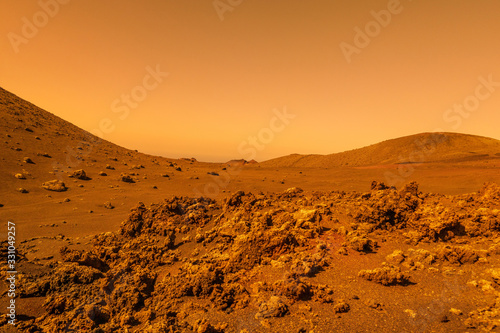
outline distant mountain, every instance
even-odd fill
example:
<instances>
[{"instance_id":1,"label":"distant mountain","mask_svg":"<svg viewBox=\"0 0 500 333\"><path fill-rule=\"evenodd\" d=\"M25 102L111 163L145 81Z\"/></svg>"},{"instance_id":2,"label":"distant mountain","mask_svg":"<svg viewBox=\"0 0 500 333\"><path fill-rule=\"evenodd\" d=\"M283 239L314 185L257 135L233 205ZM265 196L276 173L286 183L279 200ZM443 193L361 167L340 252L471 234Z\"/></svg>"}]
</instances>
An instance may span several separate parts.
<instances>
[{"instance_id":1,"label":"distant mountain","mask_svg":"<svg viewBox=\"0 0 500 333\"><path fill-rule=\"evenodd\" d=\"M367 166L403 163L438 162L459 162L484 159L500 158L500 140L479 136L464 134L443 132L445 133L424 133L388 140L365 147L344 152L326 155L306 155L294 154L265 161L259 164L264 167L326 167L351 166Z\"/></svg>"},{"instance_id":2,"label":"distant mountain","mask_svg":"<svg viewBox=\"0 0 500 333\"><path fill-rule=\"evenodd\" d=\"M3 143L0 147L1 166L0 181L12 182L12 173L18 173L21 166L25 165L24 158L29 158L37 164L36 172L47 174L65 173L93 163L96 168L105 168L107 163L115 162L118 156L121 165L125 162L133 164L138 157L147 158L154 163L158 159L167 159L143 154L119 146L96 136L32 104L5 90L0 87L0 129L4 136ZM385 141L362 148L328 155L304 155L294 154L258 163L263 167L316 167L365 166L404 163L433 162L457 162L500 158L500 141L491 138L457 133L423 133ZM255 160L247 161L242 159L229 161L224 164L231 166L256 164ZM198 163L195 158L176 160L180 162Z\"/></svg>"}]
</instances>

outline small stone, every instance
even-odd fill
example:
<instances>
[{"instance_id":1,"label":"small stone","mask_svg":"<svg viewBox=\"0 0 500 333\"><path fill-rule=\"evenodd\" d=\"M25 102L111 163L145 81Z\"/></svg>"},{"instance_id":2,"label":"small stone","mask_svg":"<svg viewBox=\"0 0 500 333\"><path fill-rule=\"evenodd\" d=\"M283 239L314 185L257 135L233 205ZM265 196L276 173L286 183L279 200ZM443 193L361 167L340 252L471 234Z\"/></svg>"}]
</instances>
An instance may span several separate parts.
<instances>
[{"instance_id":1,"label":"small stone","mask_svg":"<svg viewBox=\"0 0 500 333\"><path fill-rule=\"evenodd\" d=\"M342 301L341 301L333 306L335 307L333 308L335 313L345 313L349 311L350 309L350 305Z\"/></svg>"},{"instance_id":2,"label":"small stone","mask_svg":"<svg viewBox=\"0 0 500 333\"><path fill-rule=\"evenodd\" d=\"M127 174L121 174L120 179L121 181L129 183L135 183L134 179L129 175Z\"/></svg>"},{"instance_id":3,"label":"small stone","mask_svg":"<svg viewBox=\"0 0 500 333\"><path fill-rule=\"evenodd\" d=\"M266 302L261 303L258 313L255 316L256 319L264 319L274 317L282 317L288 313L288 308L281 298L277 296L271 296L271 298Z\"/></svg>"},{"instance_id":4,"label":"small stone","mask_svg":"<svg viewBox=\"0 0 500 333\"><path fill-rule=\"evenodd\" d=\"M114 209L115 207L111 202L107 201L106 203L105 201L104 207L107 209Z\"/></svg>"},{"instance_id":5,"label":"small stone","mask_svg":"<svg viewBox=\"0 0 500 333\"><path fill-rule=\"evenodd\" d=\"M86 173L83 169L78 169L80 170L75 170L70 176L70 177L82 180L90 180Z\"/></svg>"},{"instance_id":6,"label":"small stone","mask_svg":"<svg viewBox=\"0 0 500 333\"><path fill-rule=\"evenodd\" d=\"M383 305L379 303L372 299L369 299L365 301L365 304L369 307L378 310L383 310Z\"/></svg>"}]
</instances>

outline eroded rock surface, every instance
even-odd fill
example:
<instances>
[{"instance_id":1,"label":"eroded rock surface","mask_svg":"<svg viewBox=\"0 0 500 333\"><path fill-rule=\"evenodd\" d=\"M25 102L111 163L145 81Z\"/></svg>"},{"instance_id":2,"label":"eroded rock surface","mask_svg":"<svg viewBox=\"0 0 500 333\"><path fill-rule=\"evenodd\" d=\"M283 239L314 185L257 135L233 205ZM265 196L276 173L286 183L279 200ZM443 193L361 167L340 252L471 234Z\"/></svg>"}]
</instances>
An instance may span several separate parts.
<instances>
[{"instance_id":1,"label":"eroded rock surface","mask_svg":"<svg viewBox=\"0 0 500 333\"><path fill-rule=\"evenodd\" d=\"M361 285L367 288L404 288L410 292L430 276L463 276L464 281L457 282L461 289L476 293L488 293L490 304L481 304L460 316L458 310L447 314L446 321L435 318L436 325L450 325L455 316L464 318L457 326L493 329L499 325L500 272L487 263L500 255L499 220L500 187L487 183L478 193L453 197L420 193L415 182L398 190L375 182L368 193L324 192L307 193L297 188L274 194L253 194L240 191L223 200L177 197L150 206L140 203L130 213L117 232L96 235L86 250L63 247L60 251L62 260L50 262L41 267L43 274L22 273L18 276L20 298L43 298L43 315L19 321L17 329L22 332L122 332L126 330L141 332L239 332L255 323L260 331L272 330L272 323L288 323L296 332L306 326L310 330L321 331L325 328L314 314L319 307L341 321L344 316L357 316L367 310L382 313L391 305L374 298L355 295L355 288ZM421 311L406 304L400 314L409 320L419 320ZM478 277L475 285L464 280L473 269ZM346 271L351 267L363 267L363 259L376 263L355 271ZM6 319L2 317L0 324L6 325ZM236 324L245 317L245 324ZM382 249L386 254L377 256Z\"/></svg>"}]
</instances>

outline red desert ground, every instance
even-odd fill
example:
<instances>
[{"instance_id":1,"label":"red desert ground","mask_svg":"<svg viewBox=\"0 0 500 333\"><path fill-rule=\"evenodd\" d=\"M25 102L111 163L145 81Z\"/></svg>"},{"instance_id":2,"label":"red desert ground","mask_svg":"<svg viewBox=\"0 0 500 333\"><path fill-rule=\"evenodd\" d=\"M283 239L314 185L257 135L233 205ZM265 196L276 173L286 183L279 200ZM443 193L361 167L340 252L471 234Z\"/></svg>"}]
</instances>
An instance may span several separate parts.
<instances>
[{"instance_id":1,"label":"red desert ground","mask_svg":"<svg viewBox=\"0 0 500 333\"><path fill-rule=\"evenodd\" d=\"M203 163L192 158L174 159L142 154L101 139L0 88L1 165L0 180L0 216L2 221L1 266L2 270L0 331L9 332L457 332L499 331L500 322L500 140L456 133L425 133L394 139L351 151L328 155L290 155L262 162L235 160L225 163Z\"/></svg>"}]
</instances>

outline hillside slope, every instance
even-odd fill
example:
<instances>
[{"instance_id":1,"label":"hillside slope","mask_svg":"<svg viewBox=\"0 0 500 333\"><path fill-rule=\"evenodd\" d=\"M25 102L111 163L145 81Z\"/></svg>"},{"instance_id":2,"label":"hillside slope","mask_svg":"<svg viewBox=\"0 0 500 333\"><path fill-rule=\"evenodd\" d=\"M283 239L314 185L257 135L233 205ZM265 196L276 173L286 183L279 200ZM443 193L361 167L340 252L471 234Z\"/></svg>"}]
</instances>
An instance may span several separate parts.
<instances>
[{"instance_id":1,"label":"hillside slope","mask_svg":"<svg viewBox=\"0 0 500 333\"><path fill-rule=\"evenodd\" d=\"M3 139L0 143L0 212L4 218L20 224L19 239L42 236L47 237L60 233L67 237L109 230L120 223L127 215L130 207L141 201L148 202L173 195L186 194L195 195L195 184L203 190L194 180L205 181L210 177L207 172L220 170L219 164L205 163L182 159L172 159L144 154L121 147L106 140L102 140L86 131L40 108L5 90L0 87L0 129ZM53 186L52 190L43 184L60 181L64 186Z\"/></svg>"},{"instance_id":2,"label":"hillside slope","mask_svg":"<svg viewBox=\"0 0 500 333\"><path fill-rule=\"evenodd\" d=\"M262 162L261 166L276 167L327 167L350 166L363 166L405 163L446 162L459 162L482 159L500 159L500 140L479 136L455 133L422 133L385 141L365 147L349 151L326 155L306 155L294 154Z\"/></svg>"},{"instance_id":3,"label":"hillside slope","mask_svg":"<svg viewBox=\"0 0 500 333\"><path fill-rule=\"evenodd\" d=\"M0 182L8 186L13 179L10 174L22 172L20 167L29 168L33 177L41 176L50 173L66 172L75 168L81 168L89 163L96 163L98 158L103 162L113 156L125 156L132 158L139 153L118 146L108 141L103 140L76 126L28 102L5 90L0 87L0 129L4 136L4 141L0 148L0 153L2 157ZM30 158L33 163L25 163L24 158Z\"/></svg>"}]
</instances>

